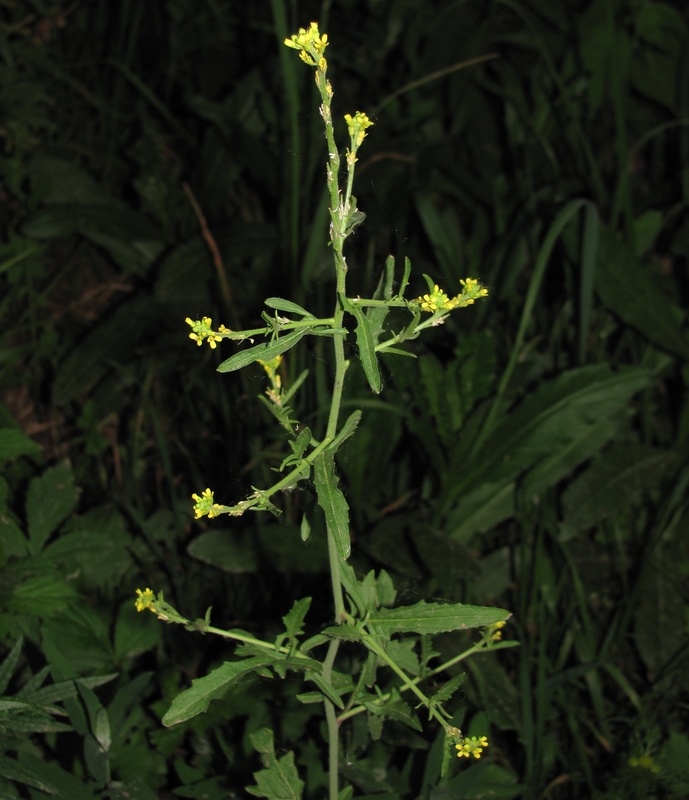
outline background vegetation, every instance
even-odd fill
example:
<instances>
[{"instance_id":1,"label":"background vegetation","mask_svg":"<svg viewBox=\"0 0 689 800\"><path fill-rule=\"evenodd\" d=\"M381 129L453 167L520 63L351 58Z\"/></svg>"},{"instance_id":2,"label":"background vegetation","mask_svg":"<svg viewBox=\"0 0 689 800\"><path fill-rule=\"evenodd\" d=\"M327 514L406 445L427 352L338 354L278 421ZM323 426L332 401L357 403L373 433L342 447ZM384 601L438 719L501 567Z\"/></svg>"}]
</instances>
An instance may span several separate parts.
<instances>
[{"instance_id":1,"label":"background vegetation","mask_svg":"<svg viewBox=\"0 0 689 800\"><path fill-rule=\"evenodd\" d=\"M482 761L437 784L438 745L391 723L373 745L353 723L341 772L359 795L386 798L677 798L689 795L688 626L689 339L686 328L689 245L689 17L684 3L643 0L347 0L254 2L4 0L0 5L0 464L0 695L0 797L238 797L259 766L248 736L268 723L280 748L293 749L310 798L323 794L324 768L317 749L318 717L295 699L300 685L260 680L212 704L208 714L167 730L159 722L174 694L228 655L220 643L161 625L133 609L135 587L159 588L190 619L212 604L214 624L269 634L297 595L317 593L308 622L316 630L328 617L326 562L318 536L304 547L295 526L310 493L284 495L285 526L260 515L207 526L192 521L190 494L211 484L227 503L239 499L282 461L282 436L254 397L264 389L259 367L224 377L213 371L221 355L193 347L183 318L207 315L232 327L253 327L267 295L281 295L329 315L332 276L323 175L325 147L311 77L280 42L314 18L327 33L336 110L364 109L375 121L360 158L356 192L367 218L350 246L351 281L370 292L389 252L435 278L452 294L469 274L491 288L489 300L455 316L414 348L417 360L387 357L384 395L372 400L362 374L349 370L346 404L365 411L358 435L337 455L353 516L354 568L385 567L409 603L423 597L502 606L513 611L510 634L522 647L474 659L454 718L471 734L489 734L491 744ZM327 373L317 360L315 388L298 411L316 431L327 403ZM297 375L308 354L291 354L284 379ZM460 641L447 635L442 655L454 653Z\"/></svg>"}]
</instances>

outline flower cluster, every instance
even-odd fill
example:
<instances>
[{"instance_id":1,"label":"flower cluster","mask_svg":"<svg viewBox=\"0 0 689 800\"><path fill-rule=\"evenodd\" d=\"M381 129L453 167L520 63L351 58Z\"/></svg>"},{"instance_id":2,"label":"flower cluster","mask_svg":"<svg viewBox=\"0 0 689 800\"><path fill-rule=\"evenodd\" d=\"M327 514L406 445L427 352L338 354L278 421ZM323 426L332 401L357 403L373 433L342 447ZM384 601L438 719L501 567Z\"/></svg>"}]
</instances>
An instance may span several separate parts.
<instances>
[{"instance_id":1,"label":"flower cluster","mask_svg":"<svg viewBox=\"0 0 689 800\"><path fill-rule=\"evenodd\" d=\"M204 341L208 341L210 348L215 349L219 341L223 338L221 334L227 334L231 331L222 324L217 332L212 329L212 318L203 316L202 320L193 320L190 318L186 318L185 322L192 327L192 332L188 337L197 342L197 346L201 346Z\"/></svg>"},{"instance_id":2,"label":"flower cluster","mask_svg":"<svg viewBox=\"0 0 689 800\"><path fill-rule=\"evenodd\" d=\"M299 55L302 60L310 66L316 66L323 72L325 72L327 65L323 54L328 44L328 40L327 34L320 35L318 24L312 21L308 29L300 28L298 33L284 40L285 45L299 51Z\"/></svg>"},{"instance_id":3,"label":"flower cluster","mask_svg":"<svg viewBox=\"0 0 689 800\"><path fill-rule=\"evenodd\" d=\"M656 763L650 754L644 754L637 757L630 757L628 762L629 766L633 768L640 767L648 770L654 774L659 774L661 770L660 766Z\"/></svg>"},{"instance_id":4,"label":"flower cluster","mask_svg":"<svg viewBox=\"0 0 689 800\"><path fill-rule=\"evenodd\" d=\"M144 590L136 589L136 593L139 597L135 602L135 606L138 613L146 609L152 610L155 614L154 602L155 598L153 592L149 587Z\"/></svg>"},{"instance_id":5,"label":"flower cluster","mask_svg":"<svg viewBox=\"0 0 689 800\"><path fill-rule=\"evenodd\" d=\"M352 145L354 149L358 148L362 143L366 135L366 129L370 127L374 124L364 112L357 111L353 118L350 114L346 114L344 118L347 124L350 136L352 140Z\"/></svg>"},{"instance_id":6,"label":"flower cluster","mask_svg":"<svg viewBox=\"0 0 689 800\"><path fill-rule=\"evenodd\" d=\"M212 518L218 515L224 507L214 503L214 493L208 488L203 491L201 496L192 493L192 498L195 502L194 509L195 518L198 519L204 516Z\"/></svg>"},{"instance_id":7,"label":"flower cluster","mask_svg":"<svg viewBox=\"0 0 689 800\"><path fill-rule=\"evenodd\" d=\"M473 304L475 300L488 295L488 289L480 285L477 279L468 278L465 280L461 280L462 292L454 298L450 298L438 285L434 285L432 290L427 294L417 298L415 302L419 304L423 310L432 313L439 311L450 311L456 308L461 308Z\"/></svg>"},{"instance_id":8,"label":"flower cluster","mask_svg":"<svg viewBox=\"0 0 689 800\"><path fill-rule=\"evenodd\" d=\"M477 759L480 759L483 749L488 746L488 742L487 737L483 736L479 737L465 737L461 743L454 745L458 751L457 755L459 758L472 756Z\"/></svg>"},{"instance_id":9,"label":"flower cluster","mask_svg":"<svg viewBox=\"0 0 689 800\"><path fill-rule=\"evenodd\" d=\"M277 371L282 361L282 356L278 355L272 359L265 361L258 359L258 363L263 367L271 382L272 386L266 390L266 394L271 402L277 406L282 406L281 389L281 377Z\"/></svg>"},{"instance_id":10,"label":"flower cluster","mask_svg":"<svg viewBox=\"0 0 689 800\"><path fill-rule=\"evenodd\" d=\"M487 626L486 627L486 636L491 640L496 642L501 640L502 636L502 632L501 629L505 627L506 623L505 621L500 621Z\"/></svg>"}]
</instances>

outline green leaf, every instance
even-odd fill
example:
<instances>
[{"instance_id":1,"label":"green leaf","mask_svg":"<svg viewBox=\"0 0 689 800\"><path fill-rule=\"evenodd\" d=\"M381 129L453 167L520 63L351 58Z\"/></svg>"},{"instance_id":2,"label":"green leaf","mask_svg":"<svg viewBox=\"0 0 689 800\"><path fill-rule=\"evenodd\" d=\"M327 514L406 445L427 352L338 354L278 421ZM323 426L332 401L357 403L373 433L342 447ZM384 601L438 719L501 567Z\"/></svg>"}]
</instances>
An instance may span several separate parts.
<instances>
[{"instance_id":1,"label":"green leaf","mask_svg":"<svg viewBox=\"0 0 689 800\"><path fill-rule=\"evenodd\" d=\"M459 604L443 604L420 601L412 606L404 606L393 609L381 608L369 617L368 623L375 632L390 635L394 633L413 632L424 634L434 634L449 631L485 626L508 618L511 614L503 609Z\"/></svg>"},{"instance_id":2,"label":"green leaf","mask_svg":"<svg viewBox=\"0 0 689 800\"><path fill-rule=\"evenodd\" d=\"M4 428L0 430L0 462L13 459L23 455L33 455L41 452L41 447L38 443L31 439L19 429L11 428Z\"/></svg>"},{"instance_id":3,"label":"green leaf","mask_svg":"<svg viewBox=\"0 0 689 800\"><path fill-rule=\"evenodd\" d=\"M17 613L41 616L48 616L64 608L68 602L77 596L75 588L58 577L51 575L40 575L28 579L15 588L7 602L8 608Z\"/></svg>"},{"instance_id":4,"label":"green leaf","mask_svg":"<svg viewBox=\"0 0 689 800\"><path fill-rule=\"evenodd\" d=\"M29 486L26 503L29 538L29 548L33 556L39 554L50 536L75 507L78 499L79 491L75 486L71 466L65 461L47 470L39 477L33 479Z\"/></svg>"},{"instance_id":5,"label":"green leaf","mask_svg":"<svg viewBox=\"0 0 689 800\"><path fill-rule=\"evenodd\" d=\"M613 232L602 227L596 278L596 289L604 304L625 322L637 330L659 347L685 360L689 360L689 344L673 311L674 306L662 291L649 269L642 266L629 245L618 240Z\"/></svg>"},{"instance_id":6,"label":"green leaf","mask_svg":"<svg viewBox=\"0 0 689 800\"><path fill-rule=\"evenodd\" d=\"M80 585L85 584L89 587L102 589L119 586L125 574L131 571L133 565L130 548L132 542L125 520L119 512L111 506L101 506L70 520L67 526L68 532L63 529L59 538L49 544L45 549L43 555L62 567L67 574L78 573Z\"/></svg>"},{"instance_id":7,"label":"green leaf","mask_svg":"<svg viewBox=\"0 0 689 800\"><path fill-rule=\"evenodd\" d=\"M390 255L386 260L384 273L382 274L375 292L372 299L377 300L390 300L392 297L395 261L394 256ZM386 306L372 306L367 309L366 316L374 343L377 344L379 338L383 331L384 323L390 309Z\"/></svg>"},{"instance_id":8,"label":"green leaf","mask_svg":"<svg viewBox=\"0 0 689 800\"><path fill-rule=\"evenodd\" d=\"M332 441L325 450L325 452L333 454L337 452L344 442L353 435L360 422L362 415L362 411L358 410L352 413L345 422L340 430Z\"/></svg>"},{"instance_id":9,"label":"green leaf","mask_svg":"<svg viewBox=\"0 0 689 800\"><path fill-rule=\"evenodd\" d=\"M192 687L176 697L171 706L162 719L163 724L167 727L183 722L206 711L211 701L222 697L231 685L250 672L271 663L271 657L254 656L240 661L226 662L206 676L192 681Z\"/></svg>"},{"instance_id":10,"label":"green leaf","mask_svg":"<svg viewBox=\"0 0 689 800\"><path fill-rule=\"evenodd\" d=\"M402 300L405 291L408 285L411 272L411 262L409 258L405 256L405 264L403 276L402 280L398 294L398 298Z\"/></svg>"},{"instance_id":11,"label":"green leaf","mask_svg":"<svg viewBox=\"0 0 689 800\"><path fill-rule=\"evenodd\" d=\"M300 800L304 786L304 782L300 780L294 762L294 753L290 751L279 760L275 757L274 740L272 729L264 728L250 735L250 739L254 747L262 756L263 770L253 774L258 785L246 787L247 792L258 797L265 797L269 800Z\"/></svg>"},{"instance_id":12,"label":"green leaf","mask_svg":"<svg viewBox=\"0 0 689 800\"><path fill-rule=\"evenodd\" d=\"M203 533L189 544L187 551L192 557L230 573L237 573L256 572L259 567L259 559L254 535L248 532L240 531L214 529Z\"/></svg>"},{"instance_id":13,"label":"green leaf","mask_svg":"<svg viewBox=\"0 0 689 800\"><path fill-rule=\"evenodd\" d=\"M307 311L297 304L288 300L276 297L270 297L264 301L266 306L278 310L290 313L294 313L304 317L314 317L311 313Z\"/></svg>"},{"instance_id":14,"label":"green leaf","mask_svg":"<svg viewBox=\"0 0 689 800\"><path fill-rule=\"evenodd\" d=\"M632 442L615 443L597 458L566 490L562 499L564 521L561 528L561 536L566 539L570 538L581 530L591 527L611 515L624 514L635 507L653 490L659 487L663 479L678 460L675 452Z\"/></svg>"},{"instance_id":15,"label":"green leaf","mask_svg":"<svg viewBox=\"0 0 689 800\"><path fill-rule=\"evenodd\" d=\"M512 800L525 792L526 787L517 783L516 779L512 773L500 766L482 761L467 767L456 777L448 781L445 785L432 789L430 795L430 800L455 800L459 798L466 800L482 800L487 797L496 800Z\"/></svg>"},{"instance_id":16,"label":"green leaf","mask_svg":"<svg viewBox=\"0 0 689 800\"><path fill-rule=\"evenodd\" d=\"M343 709L344 707L344 703L335 689L331 684L325 680L322 676L315 672L309 672L306 676L307 680L313 681L327 698L331 700L338 708Z\"/></svg>"},{"instance_id":17,"label":"green leaf","mask_svg":"<svg viewBox=\"0 0 689 800\"><path fill-rule=\"evenodd\" d=\"M0 695L4 694L20 657L24 637L20 636L0 666Z\"/></svg>"},{"instance_id":18,"label":"green leaf","mask_svg":"<svg viewBox=\"0 0 689 800\"><path fill-rule=\"evenodd\" d=\"M348 641L361 641L362 637L361 631L353 625L345 624L327 627L321 632L327 636Z\"/></svg>"},{"instance_id":19,"label":"green leaf","mask_svg":"<svg viewBox=\"0 0 689 800\"><path fill-rule=\"evenodd\" d=\"M297 344L307 333L311 332L311 327L305 327L289 333L274 340L260 344L237 353L219 365L217 371L223 373L231 372L242 368L260 359L267 361L289 350Z\"/></svg>"},{"instance_id":20,"label":"green leaf","mask_svg":"<svg viewBox=\"0 0 689 800\"><path fill-rule=\"evenodd\" d=\"M359 356L368 382L373 392L379 394L382 389L382 382L375 347L375 343L369 322L365 315L359 307L350 303L348 310L357 318L357 326L355 331Z\"/></svg>"},{"instance_id":21,"label":"green leaf","mask_svg":"<svg viewBox=\"0 0 689 800\"><path fill-rule=\"evenodd\" d=\"M420 666L418 658L414 651L416 641L412 639L405 639L403 640L394 640L387 643L385 647L385 651L394 662L405 671L415 676L419 675L420 670Z\"/></svg>"},{"instance_id":22,"label":"green leaf","mask_svg":"<svg viewBox=\"0 0 689 800\"><path fill-rule=\"evenodd\" d=\"M303 622L311 604L312 598L307 597L296 601L289 612L282 619L286 629L286 633L291 643L296 643L297 637L303 634Z\"/></svg>"},{"instance_id":23,"label":"green leaf","mask_svg":"<svg viewBox=\"0 0 689 800\"><path fill-rule=\"evenodd\" d=\"M439 703L443 703L449 700L464 682L468 674L464 673L460 673L449 680L437 691L433 694L432 699Z\"/></svg>"},{"instance_id":24,"label":"green leaf","mask_svg":"<svg viewBox=\"0 0 689 800\"><path fill-rule=\"evenodd\" d=\"M49 794L60 794L56 786L51 782L43 777L30 767L6 756L0 754L0 776L38 789Z\"/></svg>"},{"instance_id":25,"label":"green leaf","mask_svg":"<svg viewBox=\"0 0 689 800\"><path fill-rule=\"evenodd\" d=\"M323 452L317 456L313 463L314 467L314 480L319 504L324 512L328 529L335 541L339 556L344 560L348 558L351 552L349 525L349 512L348 505L343 494L337 485L337 479L335 473L334 459L332 454Z\"/></svg>"},{"instance_id":26,"label":"green leaf","mask_svg":"<svg viewBox=\"0 0 689 800\"><path fill-rule=\"evenodd\" d=\"M497 426L467 471L465 464L466 454L455 455L448 471L453 480L446 484L444 506L449 506L449 498L458 498L446 525L447 533L459 541L467 541L477 531L486 530L514 513L514 484L527 469L539 465L530 488L542 491L590 455L595 444L601 445L615 430L614 425L606 426L599 422L603 418L613 420L624 411L633 395L651 382L651 372L641 368L622 368L613 373L605 363L572 370L541 386Z\"/></svg>"},{"instance_id":27,"label":"green leaf","mask_svg":"<svg viewBox=\"0 0 689 800\"><path fill-rule=\"evenodd\" d=\"M302 516L300 527L300 537L304 543L305 542L308 541L311 533L311 525L306 511Z\"/></svg>"},{"instance_id":28,"label":"green leaf","mask_svg":"<svg viewBox=\"0 0 689 800\"><path fill-rule=\"evenodd\" d=\"M34 756L22 753L20 757L21 765L31 772L43 782L49 783L56 788L60 798L69 798L69 800L95 800L94 790L95 786L93 782L76 776L62 768L55 762L47 762Z\"/></svg>"}]
</instances>

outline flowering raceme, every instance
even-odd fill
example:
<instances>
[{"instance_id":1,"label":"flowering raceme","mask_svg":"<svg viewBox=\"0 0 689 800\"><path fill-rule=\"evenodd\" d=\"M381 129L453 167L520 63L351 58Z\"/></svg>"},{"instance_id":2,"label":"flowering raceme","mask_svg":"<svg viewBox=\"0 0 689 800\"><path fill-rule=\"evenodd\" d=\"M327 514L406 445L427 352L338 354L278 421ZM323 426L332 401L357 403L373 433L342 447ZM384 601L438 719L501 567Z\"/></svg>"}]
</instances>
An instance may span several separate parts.
<instances>
[{"instance_id":1,"label":"flowering raceme","mask_svg":"<svg viewBox=\"0 0 689 800\"><path fill-rule=\"evenodd\" d=\"M462 743L455 746L458 751L458 758L472 756L477 759L479 759L484 748L488 746L488 742L487 737L482 736L480 737L468 737L463 740Z\"/></svg>"},{"instance_id":2,"label":"flowering raceme","mask_svg":"<svg viewBox=\"0 0 689 800\"><path fill-rule=\"evenodd\" d=\"M221 334L227 334L231 331L222 324L217 332L212 329L212 318L203 316L202 320L193 320L190 318L186 318L185 322L192 327L192 332L188 337L195 341L199 347L206 340L211 348L215 349L217 345L222 339Z\"/></svg>"},{"instance_id":3,"label":"flowering raceme","mask_svg":"<svg viewBox=\"0 0 689 800\"><path fill-rule=\"evenodd\" d=\"M418 298L414 302L418 303L424 311L434 313L438 311L449 311L471 305L478 299L488 295L488 289L480 285L477 279L469 278L460 281L462 292L454 298L449 298L447 294L435 284L429 293Z\"/></svg>"}]
</instances>

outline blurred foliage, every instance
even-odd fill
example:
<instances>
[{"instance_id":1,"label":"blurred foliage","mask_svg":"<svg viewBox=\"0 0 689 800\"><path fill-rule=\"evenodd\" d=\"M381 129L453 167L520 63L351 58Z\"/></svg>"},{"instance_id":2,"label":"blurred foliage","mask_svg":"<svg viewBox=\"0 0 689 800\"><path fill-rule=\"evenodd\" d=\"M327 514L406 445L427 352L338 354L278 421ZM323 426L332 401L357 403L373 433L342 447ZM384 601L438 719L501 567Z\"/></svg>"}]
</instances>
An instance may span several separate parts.
<instances>
[{"instance_id":1,"label":"blurred foliage","mask_svg":"<svg viewBox=\"0 0 689 800\"><path fill-rule=\"evenodd\" d=\"M184 317L206 315L237 328L259 320L263 296L277 294L321 310L331 279L322 178L325 149L309 77L280 52L283 36L314 18L330 33L336 109L365 109L374 120L355 189L366 218L349 250L353 290L370 291L389 252L454 290L461 276L473 275L492 288L492 299L435 329L412 359L385 358L386 401L370 400L362 373L350 369L345 404L365 412L359 432L338 455L352 508L355 569L385 566L403 596L498 604L514 610L512 634L523 646L478 660L458 697L455 717L470 735L491 735L485 758L438 784L440 746L391 723L373 745L352 720L343 774L359 796L449 798L641 798L687 796L687 717L689 354L686 319L689 242L689 15L680 0L459 1L352 0L237 3L181 0L68 3L0 2L0 594L2 643L0 797L234 797L260 767L250 740L267 725L276 731L278 752L293 750L308 798L322 793L326 769L310 739L319 734L312 706L297 702L298 684L257 679L213 704L206 716L166 729L159 723L175 693L227 655L220 644L189 634L172 637L132 609L135 586L154 585L191 618L212 604L217 624L270 633L296 594L313 594L312 631L327 620L327 592L318 532L303 546L296 526L310 493L284 495L285 528L255 517L222 531L192 522L190 497L210 476L226 498L240 497L283 459L280 432L252 397L262 391L260 368L229 377L214 374L220 355L189 343ZM324 367L298 413L316 432L328 405ZM303 369L298 351L287 364L286 383ZM459 641L447 635L440 655L450 658Z\"/></svg>"}]
</instances>

